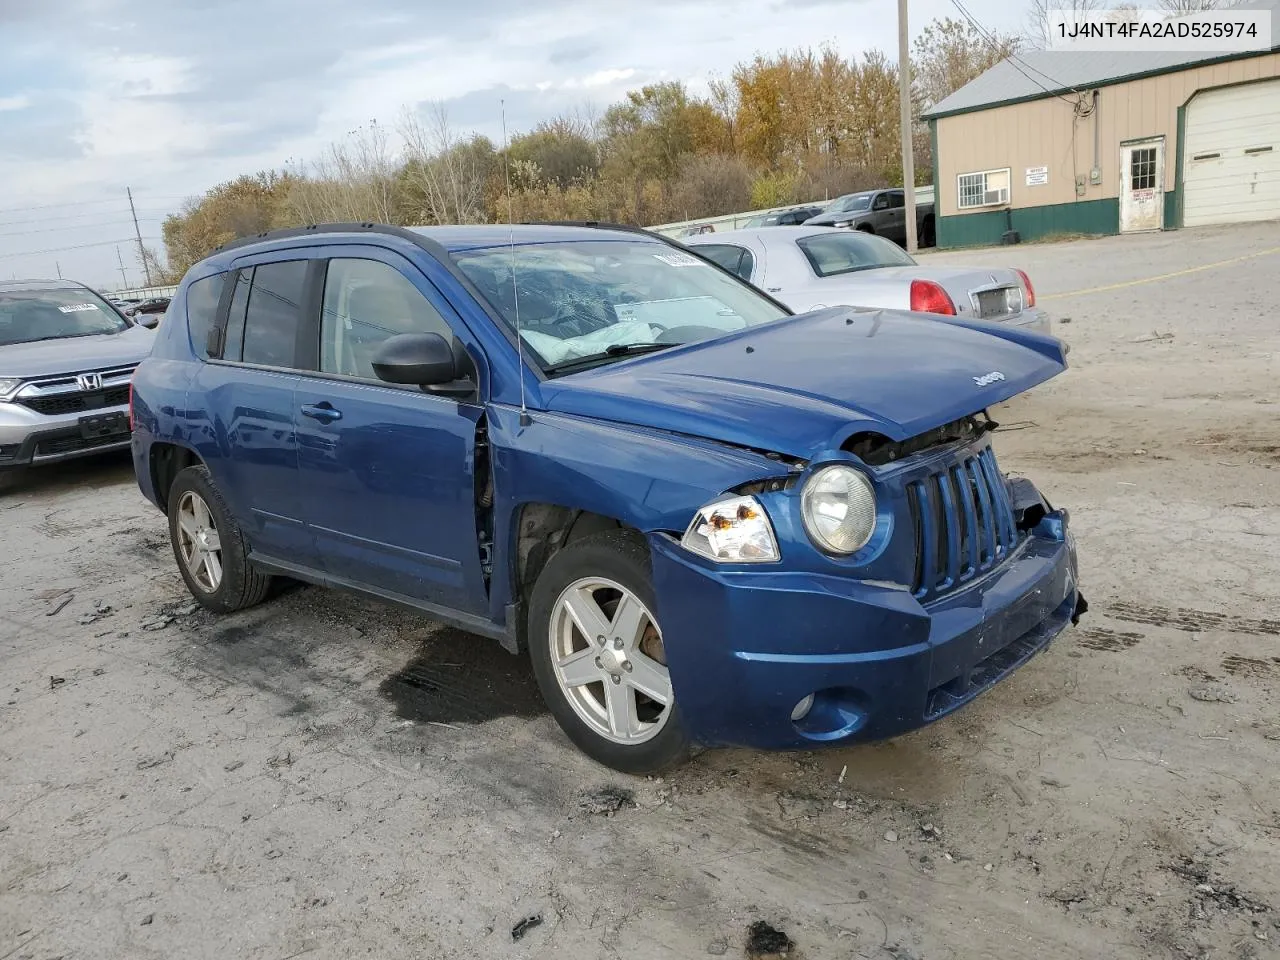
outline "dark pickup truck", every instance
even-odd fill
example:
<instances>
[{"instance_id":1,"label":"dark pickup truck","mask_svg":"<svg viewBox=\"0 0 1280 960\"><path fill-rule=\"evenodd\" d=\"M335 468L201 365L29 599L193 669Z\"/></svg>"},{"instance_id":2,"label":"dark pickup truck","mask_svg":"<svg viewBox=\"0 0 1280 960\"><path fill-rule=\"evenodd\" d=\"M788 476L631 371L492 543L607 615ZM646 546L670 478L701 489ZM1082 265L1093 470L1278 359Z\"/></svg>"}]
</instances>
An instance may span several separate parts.
<instances>
[{"instance_id":1,"label":"dark pickup truck","mask_svg":"<svg viewBox=\"0 0 1280 960\"><path fill-rule=\"evenodd\" d=\"M846 227L884 236L903 246L906 244L905 199L902 188L890 188L849 194L837 198L819 214L805 221L806 225ZM934 202L916 202L917 242L922 247L934 246L936 241Z\"/></svg>"}]
</instances>

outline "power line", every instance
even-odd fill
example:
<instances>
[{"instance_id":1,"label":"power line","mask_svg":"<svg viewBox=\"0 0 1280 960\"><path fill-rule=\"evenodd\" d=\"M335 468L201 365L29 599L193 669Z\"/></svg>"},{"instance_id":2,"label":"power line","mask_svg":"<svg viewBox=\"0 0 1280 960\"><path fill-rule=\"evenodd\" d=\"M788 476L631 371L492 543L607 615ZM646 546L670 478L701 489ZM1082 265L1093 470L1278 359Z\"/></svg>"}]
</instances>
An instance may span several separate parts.
<instances>
[{"instance_id":1,"label":"power line","mask_svg":"<svg viewBox=\"0 0 1280 960\"><path fill-rule=\"evenodd\" d=\"M88 200L51 204L13 207L0 209L0 213L25 212L35 210L51 209L105 203L121 202L120 198L106 198L95 200ZM153 195L142 198L146 200L185 200L189 197L172 195L168 196L159 196Z\"/></svg>"},{"instance_id":2,"label":"power line","mask_svg":"<svg viewBox=\"0 0 1280 960\"><path fill-rule=\"evenodd\" d=\"M34 251L25 251L16 253L0 254L0 259L8 259L21 257L36 256L66 251L105 246L121 243L131 244L135 242L135 238L131 237L121 239L88 243ZM143 239L155 241L161 238L147 237Z\"/></svg>"},{"instance_id":3,"label":"power line","mask_svg":"<svg viewBox=\"0 0 1280 960\"><path fill-rule=\"evenodd\" d=\"M95 229L104 227L132 225L133 221L129 217L122 220L116 220L79 224L73 224L56 227L37 229L28 229L10 232L0 232L0 238L9 237L17 237L45 233ZM141 222L157 223L162 222L160 217L140 217ZM11 224L0 223L1 228Z\"/></svg>"},{"instance_id":4,"label":"power line","mask_svg":"<svg viewBox=\"0 0 1280 960\"><path fill-rule=\"evenodd\" d=\"M88 217L96 217L113 214L114 211L105 210L77 213L38 217L21 220L0 220L0 227L17 226L27 224L47 223L55 221L72 220ZM155 208L141 206L137 208L142 212L169 215L172 208L167 206ZM120 211L122 217L124 212Z\"/></svg>"},{"instance_id":5,"label":"power line","mask_svg":"<svg viewBox=\"0 0 1280 960\"><path fill-rule=\"evenodd\" d=\"M1073 105L1078 105L1079 92L1069 85L1055 79L1020 59L1015 52L1007 54L1007 58L1011 65L1029 81L1046 93ZM998 42L976 19L966 8L960 0L951 0L952 3L978 33L991 47L994 52L1003 52ZM1048 88L1024 70L1024 66L1047 80L1056 86L1056 90ZM1056 91L1064 89L1069 90L1077 96L1076 100L1063 96Z\"/></svg>"}]
</instances>

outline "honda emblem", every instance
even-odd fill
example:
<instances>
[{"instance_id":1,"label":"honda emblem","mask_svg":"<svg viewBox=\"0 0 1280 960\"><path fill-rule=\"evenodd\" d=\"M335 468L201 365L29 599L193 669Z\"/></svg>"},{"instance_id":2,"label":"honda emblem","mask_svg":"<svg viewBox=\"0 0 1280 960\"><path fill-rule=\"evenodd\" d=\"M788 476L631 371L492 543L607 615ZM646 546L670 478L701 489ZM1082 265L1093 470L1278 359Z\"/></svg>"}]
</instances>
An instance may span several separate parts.
<instances>
[{"instance_id":1,"label":"honda emblem","mask_svg":"<svg viewBox=\"0 0 1280 960\"><path fill-rule=\"evenodd\" d=\"M100 374L96 373L87 373L76 376L77 382L80 390L86 392L100 390L102 387L102 380Z\"/></svg>"}]
</instances>

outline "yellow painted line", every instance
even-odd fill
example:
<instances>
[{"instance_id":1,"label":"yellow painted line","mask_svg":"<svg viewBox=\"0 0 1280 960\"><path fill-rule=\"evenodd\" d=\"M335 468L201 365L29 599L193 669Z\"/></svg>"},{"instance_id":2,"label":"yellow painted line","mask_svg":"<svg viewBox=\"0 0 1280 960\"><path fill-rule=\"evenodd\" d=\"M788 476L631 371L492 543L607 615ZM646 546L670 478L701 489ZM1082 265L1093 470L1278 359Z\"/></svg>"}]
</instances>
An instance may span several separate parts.
<instances>
[{"instance_id":1,"label":"yellow painted line","mask_svg":"<svg viewBox=\"0 0 1280 960\"><path fill-rule=\"evenodd\" d=\"M1270 255L1280 253L1280 245L1253 253L1160 275L1062 293L1040 295L1037 300L1048 300L1087 295L1127 288L1148 283L1157 282L1231 265Z\"/></svg>"}]
</instances>

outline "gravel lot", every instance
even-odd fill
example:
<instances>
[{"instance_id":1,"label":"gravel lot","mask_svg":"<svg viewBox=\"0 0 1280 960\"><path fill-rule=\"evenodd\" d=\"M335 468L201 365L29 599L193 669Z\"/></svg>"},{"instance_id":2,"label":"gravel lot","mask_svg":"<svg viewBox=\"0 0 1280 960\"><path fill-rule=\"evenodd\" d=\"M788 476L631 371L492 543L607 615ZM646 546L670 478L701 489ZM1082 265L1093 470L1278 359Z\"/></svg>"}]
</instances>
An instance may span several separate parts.
<instances>
[{"instance_id":1,"label":"gravel lot","mask_svg":"<svg viewBox=\"0 0 1280 960\"><path fill-rule=\"evenodd\" d=\"M954 254L925 254L926 261L1010 263L1026 267L1073 348L1069 373L994 412L1003 467L1031 476L1073 515L1091 613L1041 657L967 709L923 731L882 745L809 754L709 753L665 781L621 778L579 756L543 711L526 664L482 640L354 598L298 587L257 609L219 620L194 610L177 576L162 517L139 498L127 459L99 461L40 475L0 499L0 959L382 957L386 958L742 956L755 920L786 933L800 958L1274 957L1280 944L1280 590L1280 223Z\"/></svg>"}]
</instances>

